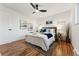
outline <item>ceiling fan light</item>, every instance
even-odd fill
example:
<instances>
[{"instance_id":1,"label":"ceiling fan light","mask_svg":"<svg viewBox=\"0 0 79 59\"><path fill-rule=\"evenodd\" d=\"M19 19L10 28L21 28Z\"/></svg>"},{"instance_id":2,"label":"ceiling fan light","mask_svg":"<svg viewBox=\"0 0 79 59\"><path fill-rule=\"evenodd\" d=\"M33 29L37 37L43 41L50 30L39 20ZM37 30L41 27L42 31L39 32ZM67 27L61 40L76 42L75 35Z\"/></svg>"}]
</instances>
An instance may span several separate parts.
<instances>
[{"instance_id":1,"label":"ceiling fan light","mask_svg":"<svg viewBox=\"0 0 79 59\"><path fill-rule=\"evenodd\" d=\"M39 12L39 10L35 10L35 12Z\"/></svg>"}]
</instances>

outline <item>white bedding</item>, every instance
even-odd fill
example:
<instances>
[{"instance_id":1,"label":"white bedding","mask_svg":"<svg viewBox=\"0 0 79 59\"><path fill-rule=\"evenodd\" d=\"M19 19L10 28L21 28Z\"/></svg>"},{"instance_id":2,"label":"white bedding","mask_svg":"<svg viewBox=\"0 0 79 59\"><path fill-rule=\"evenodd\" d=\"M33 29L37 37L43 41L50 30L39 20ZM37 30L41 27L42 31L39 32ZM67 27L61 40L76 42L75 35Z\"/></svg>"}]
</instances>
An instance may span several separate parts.
<instances>
[{"instance_id":1,"label":"white bedding","mask_svg":"<svg viewBox=\"0 0 79 59\"><path fill-rule=\"evenodd\" d=\"M31 33L33 34L26 35L26 40L24 40L32 44L39 46L45 51L46 51L50 48L49 47L53 42L54 41L55 41L54 33L53 35L54 36L48 39L48 37L47 36L40 33L35 33L37 34Z\"/></svg>"}]
</instances>

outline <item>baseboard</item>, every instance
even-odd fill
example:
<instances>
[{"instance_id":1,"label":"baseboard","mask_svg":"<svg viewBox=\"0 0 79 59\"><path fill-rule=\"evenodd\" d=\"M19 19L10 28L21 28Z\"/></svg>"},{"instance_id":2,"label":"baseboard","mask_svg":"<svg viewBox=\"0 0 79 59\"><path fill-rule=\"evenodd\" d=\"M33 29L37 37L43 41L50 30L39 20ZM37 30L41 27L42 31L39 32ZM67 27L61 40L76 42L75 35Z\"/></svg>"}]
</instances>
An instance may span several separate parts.
<instances>
[{"instance_id":1,"label":"baseboard","mask_svg":"<svg viewBox=\"0 0 79 59\"><path fill-rule=\"evenodd\" d=\"M75 56L79 56L79 53L76 48L72 47L74 48L73 51Z\"/></svg>"},{"instance_id":2,"label":"baseboard","mask_svg":"<svg viewBox=\"0 0 79 59\"><path fill-rule=\"evenodd\" d=\"M73 47L73 51L75 56L79 56L79 53L75 47L72 41L71 42L71 43Z\"/></svg>"}]
</instances>

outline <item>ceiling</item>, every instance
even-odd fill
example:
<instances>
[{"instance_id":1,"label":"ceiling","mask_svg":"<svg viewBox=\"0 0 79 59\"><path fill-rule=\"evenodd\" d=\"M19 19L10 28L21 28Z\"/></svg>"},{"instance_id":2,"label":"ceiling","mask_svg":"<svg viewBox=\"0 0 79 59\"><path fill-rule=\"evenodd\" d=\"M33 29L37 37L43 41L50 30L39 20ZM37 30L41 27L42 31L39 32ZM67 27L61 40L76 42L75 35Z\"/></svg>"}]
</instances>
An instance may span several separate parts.
<instances>
[{"instance_id":1,"label":"ceiling","mask_svg":"<svg viewBox=\"0 0 79 59\"><path fill-rule=\"evenodd\" d=\"M29 18L36 18L49 16L54 15L58 13L70 10L72 8L73 4L69 3L38 3L39 7L39 9L46 9L48 11L44 13L40 12L33 14L32 13L34 10L32 6L28 3L4 3L1 5L3 5L18 12L24 15Z\"/></svg>"}]
</instances>

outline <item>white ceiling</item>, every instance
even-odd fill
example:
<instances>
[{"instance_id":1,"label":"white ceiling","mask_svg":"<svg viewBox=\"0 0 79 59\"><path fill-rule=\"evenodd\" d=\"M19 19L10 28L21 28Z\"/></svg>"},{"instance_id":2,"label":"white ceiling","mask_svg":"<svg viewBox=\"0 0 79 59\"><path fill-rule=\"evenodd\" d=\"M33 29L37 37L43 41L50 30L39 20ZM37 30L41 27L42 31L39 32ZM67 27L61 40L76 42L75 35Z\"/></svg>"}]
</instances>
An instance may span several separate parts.
<instances>
[{"instance_id":1,"label":"white ceiling","mask_svg":"<svg viewBox=\"0 0 79 59\"><path fill-rule=\"evenodd\" d=\"M35 18L44 17L57 14L58 13L70 10L72 8L73 4L69 3L38 3L39 7L39 9L46 9L48 11L44 13L39 12L39 13L32 14L32 13L34 10L32 6L28 3L3 3L5 4L1 4L3 5L18 12L23 14L27 17L31 18Z\"/></svg>"}]
</instances>

